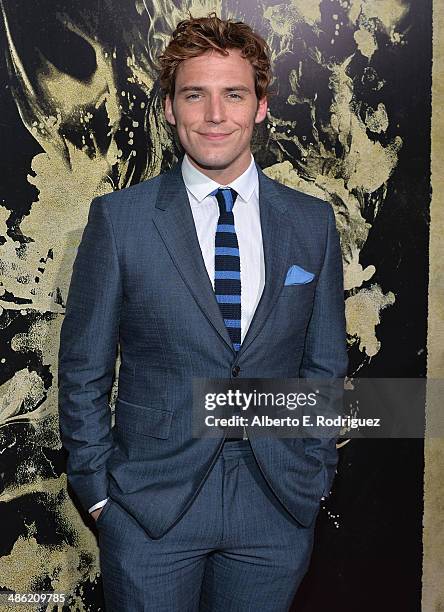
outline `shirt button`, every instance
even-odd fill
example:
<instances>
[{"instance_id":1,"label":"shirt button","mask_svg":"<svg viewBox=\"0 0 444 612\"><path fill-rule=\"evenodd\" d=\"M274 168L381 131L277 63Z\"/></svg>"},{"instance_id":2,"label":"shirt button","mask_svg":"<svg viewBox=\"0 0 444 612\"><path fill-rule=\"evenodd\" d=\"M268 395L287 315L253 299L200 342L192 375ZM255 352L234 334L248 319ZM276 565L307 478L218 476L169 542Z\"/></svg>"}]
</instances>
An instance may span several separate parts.
<instances>
[{"instance_id":1,"label":"shirt button","mask_svg":"<svg viewBox=\"0 0 444 612\"><path fill-rule=\"evenodd\" d=\"M232 368L232 375L233 377L237 377L240 371L240 367L237 365Z\"/></svg>"}]
</instances>

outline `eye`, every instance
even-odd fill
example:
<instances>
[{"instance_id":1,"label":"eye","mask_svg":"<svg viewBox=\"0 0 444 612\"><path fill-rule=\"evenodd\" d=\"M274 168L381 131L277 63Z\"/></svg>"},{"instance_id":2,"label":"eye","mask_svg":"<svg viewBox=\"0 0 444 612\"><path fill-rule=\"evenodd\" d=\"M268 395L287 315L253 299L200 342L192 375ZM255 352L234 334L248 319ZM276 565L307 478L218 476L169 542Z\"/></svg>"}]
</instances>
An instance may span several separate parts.
<instances>
[{"instance_id":1,"label":"eye","mask_svg":"<svg viewBox=\"0 0 444 612\"><path fill-rule=\"evenodd\" d=\"M243 99L241 98L243 97L238 94L234 93L230 93L229 96L233 96L238 99Z\"/></svg>"},{"instance_id":2,"label":"eye","mask_svg":"<svg viewBox=\"0 0 444 612\"><path fill-rule=\"evenodd\" d=\"M201 95L196 93L195 94L191 94L187 96L186 95L186 99L191 99L195 97Z\"/></svg>"}]
</instances>

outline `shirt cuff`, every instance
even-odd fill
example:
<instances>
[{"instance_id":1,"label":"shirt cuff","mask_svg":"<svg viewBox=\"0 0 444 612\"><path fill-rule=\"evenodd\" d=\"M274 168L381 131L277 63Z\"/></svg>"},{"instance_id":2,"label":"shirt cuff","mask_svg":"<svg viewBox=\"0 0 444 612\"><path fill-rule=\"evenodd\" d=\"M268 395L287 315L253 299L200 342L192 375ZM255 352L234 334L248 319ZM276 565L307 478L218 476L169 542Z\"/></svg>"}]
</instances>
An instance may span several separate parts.
<instances>
[{"instance_id":1,"label":"shirt cuff","mask_svg":"<svg viewBox=\"0 0 444 612\"><path fill-rule=\"evenodd\" d=\"M107 503L108 499L108 498L105 499L100 501L88 509L88 513L89 511L90 513L95 510L101 508Z\"/></svg>"}]
</instances>

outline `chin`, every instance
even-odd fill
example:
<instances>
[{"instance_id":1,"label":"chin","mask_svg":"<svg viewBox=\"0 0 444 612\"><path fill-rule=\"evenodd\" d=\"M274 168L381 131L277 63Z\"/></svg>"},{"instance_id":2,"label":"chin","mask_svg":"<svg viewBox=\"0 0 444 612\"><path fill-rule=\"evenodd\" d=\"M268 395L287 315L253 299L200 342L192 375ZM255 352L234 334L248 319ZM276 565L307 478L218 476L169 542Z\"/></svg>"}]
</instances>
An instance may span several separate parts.
<instances>
[{"instance_id":1,"label":"chin","mask_svg":"<svg viewBox=\"0 0 444 612\"><path fill-rule=\"evenodd\" d=\"M236 154L229 155L225 154L226 155L219 154L212 152L206 153L201 153L187 152L188 156L192 158L198 165L204 168L211 169L224 169L231 165L236 158Z\"/></svg>"}]
</instances>

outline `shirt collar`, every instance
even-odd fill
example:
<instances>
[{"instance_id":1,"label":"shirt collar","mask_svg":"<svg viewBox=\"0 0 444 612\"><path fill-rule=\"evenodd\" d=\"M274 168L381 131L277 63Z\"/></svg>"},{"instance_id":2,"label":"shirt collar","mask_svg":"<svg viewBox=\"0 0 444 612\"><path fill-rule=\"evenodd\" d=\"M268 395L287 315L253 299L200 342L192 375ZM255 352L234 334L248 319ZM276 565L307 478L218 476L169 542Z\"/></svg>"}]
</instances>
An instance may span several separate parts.
<instances>
[{"instance_id":1,"label":"shirt collar","mask_svg":"<svg viewBox=\"0 0 444 612\"><path fill-rule=\"evenodd\" d=\"M237 192L241 199L247 202L251 197L258 184L258 175L253 155L251 155L251 161L249 166L242 174L227 185L221 185L205 175L194 166L190 161L185 152L181 166L183 180L187 188L199 203L215 189L219 187L231 187Z\"/></svg>"}]
</instances>

